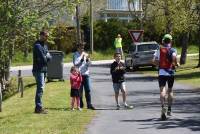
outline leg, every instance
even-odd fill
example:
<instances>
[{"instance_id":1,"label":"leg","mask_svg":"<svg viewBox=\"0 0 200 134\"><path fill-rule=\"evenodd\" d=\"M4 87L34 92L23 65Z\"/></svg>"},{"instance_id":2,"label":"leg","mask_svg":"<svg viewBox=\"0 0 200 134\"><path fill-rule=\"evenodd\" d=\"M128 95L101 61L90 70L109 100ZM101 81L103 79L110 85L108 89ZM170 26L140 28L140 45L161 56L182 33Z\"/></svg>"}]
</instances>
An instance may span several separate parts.
<instances>
[{"instance_id":1,"label":"leg","mask_svg":"<svg viewBox=\"0 0 200 134\"><path fill-rule=\"evenodd\" d=\"M118 110L120 108L119 99L118 100L119 96L119 93L120 87L119 83L113 83L113 87L115 95L115 99L117 107Z\"/></svg>"},{"instance_id":2,"label":"leg","mask_svg":"<svg viewBox=\"0 0 200 134\"><path fill-rule=\"evenodd\" d=\"M79 97L80 101L80 107L83 108L83 106L84 106L82 97L83 95L83 89L84 81L84 77L81 85L81 86L79 90L80 98Z\"/></svg>"},{"instance_id":3,"label":"leg","mask_svg":"<svg viewBox=\"0 0 200 134\"><path fill-rule=\"evenodd\" d=\"M71 99L71 110L74 110L74 106L75 100L77 98L73 97Z\"/></svg>"},{"instance_id":4,"label":"leg","mask_svg":"<svg viewBox=\"0 0 200 134\"><path fill-rule=\"evenodd\" d=\"M120 84L121 91L122 93L122 97L124 105L127 105L126 100L126 94L125 83L124 82Z\"/></svg>"},{"instance_id":5,"label":"leg","mask_svg":"<svg viewBox=\"0 0 200 134\"><path fill-rule=\"evenodd\" d=\"M160 94L160 100L162 108L161 111L161 118L162 120L166 120L166 114L165 116L166 111L165 106L165 101L166 91L165 87L166 83L166 76L159 76L159 80Z\"/></svg>"},{"instance_id":6,"label":"leg","mask_svg":"<svg viewBox=\"0 0 200 134\"><path fill-rule=\"evenodd\" d=\"M36 93L35 100L35 105L36 105L35 109L40 110L42 109L42 99L43 91L45 84L45 80L44 73L36 72L34 74L37 85Z\"/></svg>"},{"instance_id":7,"label":"leg","mask_svg":"<svg viewBox=\"0 0 200 134\"><path fill-rule=\"evenodd\" d=\"M165 87L160 87L160 99L162 107L164 107L165 103L166 90Z\"/></svg>"},{"instance_id":8,"label":"leg","mask_svg":"<svg viewBox=\"0 0 200 134\"><path fill-rule=\"evenodd\" d=\"M129 105L126 103L127 93L125 85L125 82L121 83L121 90L123 99L124 107L130 109L134 108L132 107L134 106Z\"/></svg>"},{"instance_id":9,"label":"leg","mask_svg":"<svg viewBox=\"0 0 200 134\"><path fill-rule=\"evenodd\" d=\"M166 80L166 76L159 76L158 80L159 78L160 95L160 99L162 107L164 107L165 103L166 89L165 90Z\"/></svg>"},{"instance_id":10,"label":"leg","mask_svg":"<svg viewBox=\"0 0 200 134\"><path fill-rule=\"evenodd\" d=\"M93 107L91 103L91 96L90 92L91 90L90 81L90 77L88 76L84 76L85 78L84 77L84 82L85 96L87 104L87 108L92 108Z\"/></svg>"},{"instance_id":11,"label":"leg","mask_svg":"<svg viewBox=\"0 0 200 134\"><path fill-rule=\"evenodd\" d=\"M80 108L80 99L81 98L77 97L76 98L77 107Z\"/></svg>"},{"instance_id":12,"label":"leg","mask_svg":"<svg viewBox=\"0 0 200 134\"><path fill-rule=\"evenodd\" d=\"M171 115L171 108L173 101L173 90L172 90L174 82L174 76L170 76L168 79L168 110L167 114L170 115Z\"/></svg>"}]
</instances>

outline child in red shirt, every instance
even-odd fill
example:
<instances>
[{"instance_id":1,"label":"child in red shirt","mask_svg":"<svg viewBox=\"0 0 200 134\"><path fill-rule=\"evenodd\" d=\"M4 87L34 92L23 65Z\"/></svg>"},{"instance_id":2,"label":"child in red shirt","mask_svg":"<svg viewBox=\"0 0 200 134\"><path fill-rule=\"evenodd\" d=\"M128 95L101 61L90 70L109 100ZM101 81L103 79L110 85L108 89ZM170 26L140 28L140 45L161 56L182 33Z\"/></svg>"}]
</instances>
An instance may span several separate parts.
<instances>
[{"instance_id":1,"label":"child in red shirt","mask_svg":"<svg viewBox=\"0 0 200 134\"><path fill-rule=\"evenodd\" d=\"M82 81L82 77L80 73L76 67L74 66L72 66L70 72L71 72L70 77L71 91L70 96L72 97L71 104L71 110L74 110L74 104L76 100L77 105L77 109L80 110L81 110L80 105L80 96L79 91Z\"/></svg>"}]
</instances>

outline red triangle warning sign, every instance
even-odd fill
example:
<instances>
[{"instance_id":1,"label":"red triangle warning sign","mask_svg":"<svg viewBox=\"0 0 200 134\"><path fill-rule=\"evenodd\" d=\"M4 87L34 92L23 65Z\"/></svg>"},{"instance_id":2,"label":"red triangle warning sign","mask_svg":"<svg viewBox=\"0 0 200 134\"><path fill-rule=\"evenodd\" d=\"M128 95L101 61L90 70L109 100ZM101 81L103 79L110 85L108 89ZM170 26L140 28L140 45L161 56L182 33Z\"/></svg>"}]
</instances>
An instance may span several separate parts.
<instances>
[{"instance_id":1,"label":"red triangle warning sign","mask_svg":"<svg viewBox=\"0 0 200 134\"><path fill-rule=\"evenodd\" d=\"M128 31L134 43L135 42L139 42L140 39L143 34L144 30L130 30Z\"/></svg>"}]
</instances>

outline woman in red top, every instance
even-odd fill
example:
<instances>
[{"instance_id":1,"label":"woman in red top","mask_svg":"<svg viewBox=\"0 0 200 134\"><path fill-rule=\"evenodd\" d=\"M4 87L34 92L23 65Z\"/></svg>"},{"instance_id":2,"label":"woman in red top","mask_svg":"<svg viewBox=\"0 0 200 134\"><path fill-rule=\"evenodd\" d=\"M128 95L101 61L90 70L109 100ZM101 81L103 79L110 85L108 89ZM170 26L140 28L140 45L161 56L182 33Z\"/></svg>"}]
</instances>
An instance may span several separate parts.
<instances>
[{"instance_id":1,"label":"woman in red top","mask_svg":"<svg viewBox=\"0 0 200 134\"><path fill-rule=\"evenodd\" d=\"M70 96L72 97L71 104L71 110L74 110L74 104L76 100L77 105L77 109L80 110L81 110L80 105L80 96L79 91L82 81L82 77L80 73L77 68L73 66L70 71L71 72L70 77L71 91Z\"/></svg>"}]
</instances>

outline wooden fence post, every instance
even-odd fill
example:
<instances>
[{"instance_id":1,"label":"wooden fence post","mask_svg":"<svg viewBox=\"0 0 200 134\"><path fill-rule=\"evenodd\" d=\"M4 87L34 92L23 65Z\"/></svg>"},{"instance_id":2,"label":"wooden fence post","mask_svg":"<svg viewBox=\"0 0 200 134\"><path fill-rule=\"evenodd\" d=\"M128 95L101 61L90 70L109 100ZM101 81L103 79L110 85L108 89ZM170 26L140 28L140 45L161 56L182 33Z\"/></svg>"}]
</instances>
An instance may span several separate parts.
<instances>
[{"instance_id":1,"label":"wooden fence post","mask_svg":"<svg viewBox=\"0 0 200 134\"><path fill-rule=\"evenodd\" d=\"M24 91L23 81L21 73L21 70L19 70L18 73L18 92L21 92L21 97L23 97L23 89Z\"/></svg>"}]
</instances>

